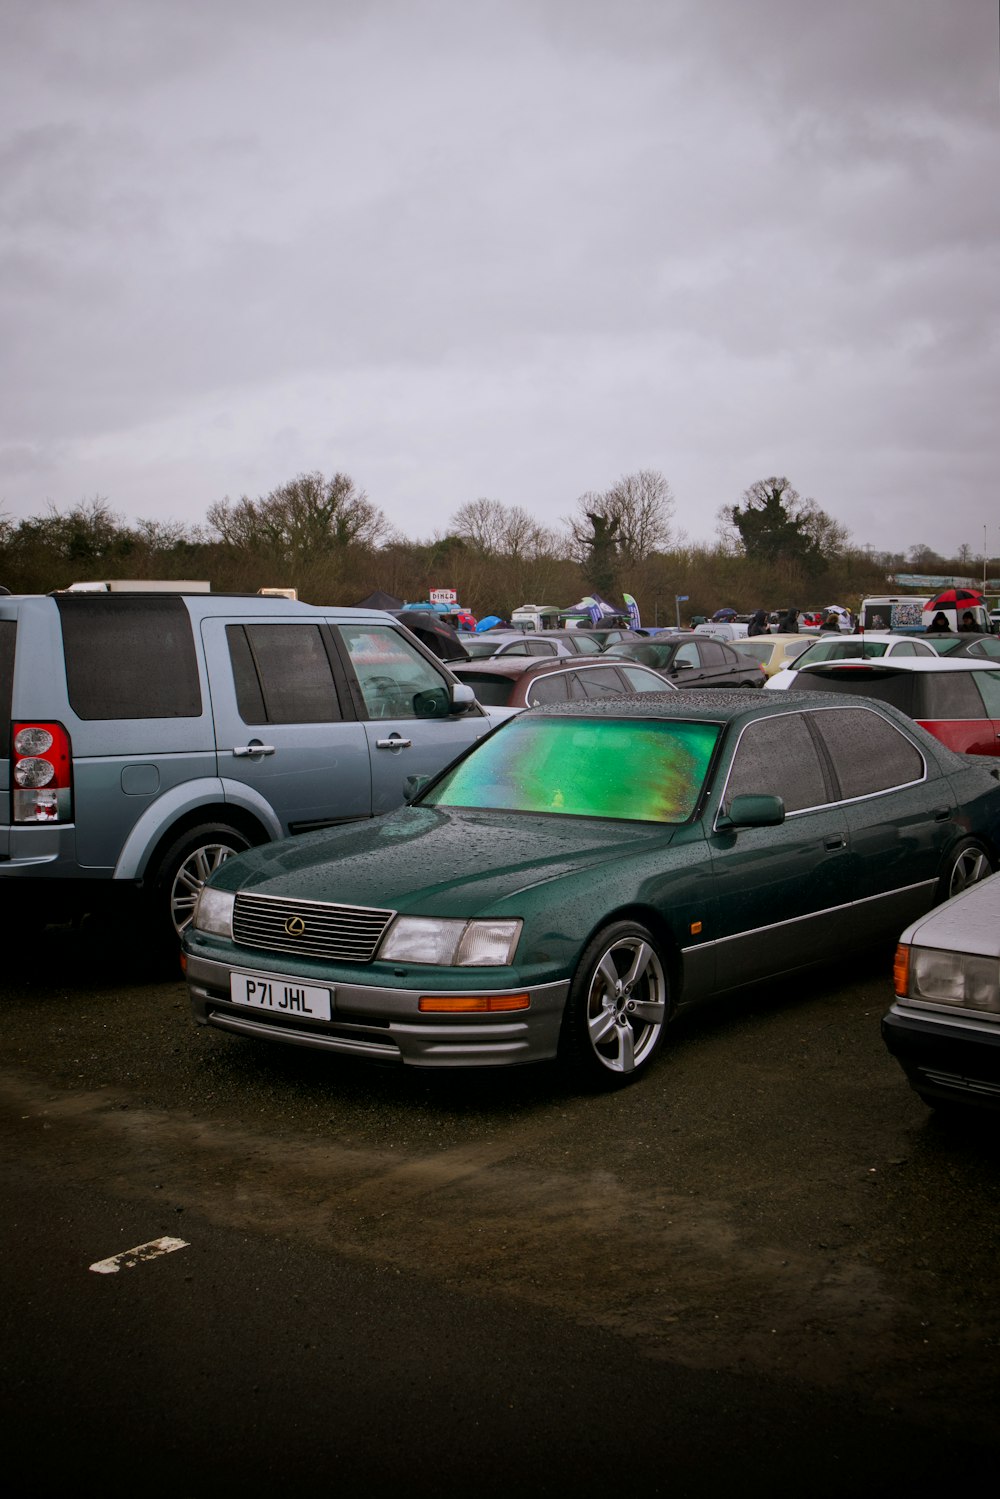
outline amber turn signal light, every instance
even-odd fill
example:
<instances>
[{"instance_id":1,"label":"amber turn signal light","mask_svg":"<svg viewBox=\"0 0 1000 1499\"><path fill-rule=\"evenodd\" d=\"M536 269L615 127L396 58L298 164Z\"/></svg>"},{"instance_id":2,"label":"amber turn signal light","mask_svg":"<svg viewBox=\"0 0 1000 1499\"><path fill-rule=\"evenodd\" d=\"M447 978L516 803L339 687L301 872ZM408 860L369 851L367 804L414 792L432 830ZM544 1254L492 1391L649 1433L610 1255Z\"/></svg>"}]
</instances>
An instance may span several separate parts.
<instances>
[{"instance_id":1,"label":"amber turn signal light","mask_svg":"<svg viewBox=\"0 0 1000 1499\"><path fill-rule=\"evenodd\" d=\"M522 1010L529 1008L531 1000L527 994L508 995L440 996L421 997L418 1002L418 1011L426 1013L475 1013Z\"/></svg>"},{"instance_id":2,"label":"amber turn signal light","mask_svg":"<svg viewBox=\"0 0 1000 1499\"><path fill-rule=\"evenodd\" d=\"M894 987L896 996L904 998L908 996L910 963L910 947L905 944L898 944L896 950L893 969Z\"/></svg>"}]
</instances>

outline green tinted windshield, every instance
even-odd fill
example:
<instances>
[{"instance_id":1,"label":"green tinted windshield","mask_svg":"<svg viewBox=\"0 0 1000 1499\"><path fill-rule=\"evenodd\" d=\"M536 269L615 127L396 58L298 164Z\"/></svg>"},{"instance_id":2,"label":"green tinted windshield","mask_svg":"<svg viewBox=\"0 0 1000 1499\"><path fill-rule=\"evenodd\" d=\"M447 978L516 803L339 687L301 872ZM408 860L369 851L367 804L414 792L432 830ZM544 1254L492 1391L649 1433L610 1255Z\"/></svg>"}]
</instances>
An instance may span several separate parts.
<instances>
[{"instance_id":1,"label":"green tinted windshield","mask_svg":"<svg viewBox=\"0 0 1000 1499\"><path fill-rule=\"evenodd\" d=\"M683 822L693 814L721 728L720 724L636 719L583 719L570 717L516 718L480 745L421 799L424 805L456 806L673 823Z\"/></svg>"}]
</instances>

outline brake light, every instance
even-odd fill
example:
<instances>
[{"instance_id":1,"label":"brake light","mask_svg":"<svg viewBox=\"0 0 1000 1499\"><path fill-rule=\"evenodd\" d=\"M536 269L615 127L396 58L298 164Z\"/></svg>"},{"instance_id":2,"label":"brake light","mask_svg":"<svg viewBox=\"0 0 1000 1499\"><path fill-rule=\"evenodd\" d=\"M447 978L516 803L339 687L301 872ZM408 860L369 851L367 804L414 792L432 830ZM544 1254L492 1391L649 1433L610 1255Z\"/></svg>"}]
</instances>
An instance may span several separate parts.
<instances>
[{"instance_id":1,"label":"brake light","mask_svg":"<svg viewBox=\"0 0 1000 1499\"><path fill-rule=\"evenodd\" d=\"M11 767L13 818L14 823L43 822L67 822L72 820L72 761L69 735L60 723L19 723L12 724L12 748Z\"/></svg>"}]
</instances>

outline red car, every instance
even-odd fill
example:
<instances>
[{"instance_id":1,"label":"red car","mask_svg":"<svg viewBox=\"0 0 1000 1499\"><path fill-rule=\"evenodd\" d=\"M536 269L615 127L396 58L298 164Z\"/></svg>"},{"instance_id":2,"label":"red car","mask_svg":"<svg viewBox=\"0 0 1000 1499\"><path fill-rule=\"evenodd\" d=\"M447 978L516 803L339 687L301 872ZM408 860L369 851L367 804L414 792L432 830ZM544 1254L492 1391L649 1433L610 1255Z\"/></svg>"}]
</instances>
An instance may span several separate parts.
<instances>
[{"instance_id":1,"label":"red car","mask_svg":"<svg viewBox=\"0 0 1000 1499\"><path fill-rule=\"evenodd\" d=\"M807 666L798 671L792 693L797 689L863 695L892 705L907 714L954 751L967 754L1000 756L1000 668L967 658L895 657L830 661Z\"/></svg>"}]
</instances>

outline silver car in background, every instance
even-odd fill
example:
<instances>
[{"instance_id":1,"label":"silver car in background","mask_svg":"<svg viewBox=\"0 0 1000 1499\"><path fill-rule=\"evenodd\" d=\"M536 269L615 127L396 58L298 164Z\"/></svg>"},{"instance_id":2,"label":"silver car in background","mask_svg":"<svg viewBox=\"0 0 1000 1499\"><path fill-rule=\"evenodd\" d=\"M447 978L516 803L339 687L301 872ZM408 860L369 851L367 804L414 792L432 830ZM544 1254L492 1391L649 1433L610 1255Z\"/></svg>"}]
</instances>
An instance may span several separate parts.
<instances>
[{"instance_id":1,"label":"silver car in background","mask_svg":"<svg viewBox=\"0 0 1000 1499\"><path fill-rule=\"evenodd\" d=\"M977 882L980 871L972 862L967 872L970 887L911 924L901 935L894 970L896 1000L882 1022L882 1036L916 1092L932 1108L961 1105L1000 1109L1000 873Z\"/></svg>"}]
</instances>

